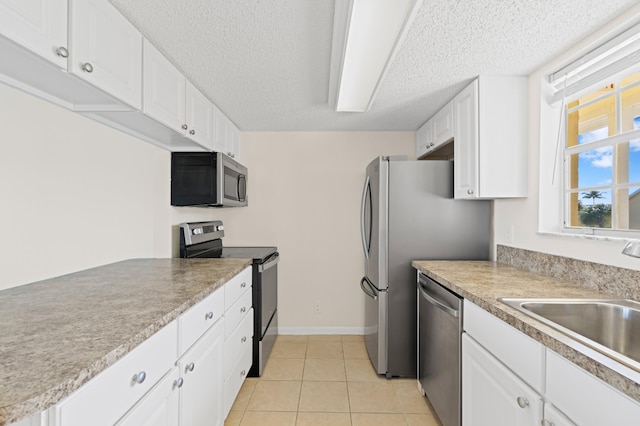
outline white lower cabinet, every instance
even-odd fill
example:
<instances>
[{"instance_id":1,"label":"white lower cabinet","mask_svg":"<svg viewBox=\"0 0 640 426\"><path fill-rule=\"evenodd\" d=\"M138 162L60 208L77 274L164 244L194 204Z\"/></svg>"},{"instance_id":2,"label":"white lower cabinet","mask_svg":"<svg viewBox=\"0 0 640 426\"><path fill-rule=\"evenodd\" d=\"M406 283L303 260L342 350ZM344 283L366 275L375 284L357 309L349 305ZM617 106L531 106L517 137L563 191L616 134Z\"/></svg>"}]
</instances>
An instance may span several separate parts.
<instances>
[{"instance_id":1,"label":"white lower cabinet","mask_svg":"<svg viewBox=\"0 0 640 426\"><path fill-rule=\"evenodd\" d=\"M179 378L178 368L174 368L130 411L117 423L117 426L174 426L178 424L179 414L179 390L177 386Z\"/></svg>"},{"instance_id":2,"label":"white lower cabinet","mask_svg":"<svg viewBox=\"0 0 640 426\"><path fill-rule=\"evenodd\" d=\"M56 426L112 426L174 367L177 351L177 324L173 322L166 326L126 355L120 360L99 374L77 391L72 394L56 406L54 415Z\"/></svg>"},{"instance_id":3,"label":"white lower cabinet","mask_svg":"<svg viewBox=\"0 0 640 426\"><path fill-rule=\"evenodd\" d=\"M581 426L612 425L628 425L640 423L640 404L561 356L548 349L547 353L546 392L547 399L567 416L576 424Z\"/></svg>"},{"instance_id":4,"label":"white lower cabinet","mask_svg":"<svg viewBox=\"0 0 640 426\"><path fill-rule=\"evenodd\" d=\"M462 424L466 426L483 426L490 425L499 426L540 425L543 419L543 401L540 395L528 386L481 346L465 333L462 338Z\"/></svg>"},{"instance_id":5,"label":"white lower cabinet","mask_svg":"<svg viewBox=\"0 0 640 426\"><path fill-rule=\"evenodd\" d=\"M544 411L544 419L541 426L577 426L572 422L551 404L545 402Z\"/></svg>"},{"instance_id":6,"label":"white lower cabinet","mask_svg":"<svg viewBox=\"0 0 640 426\"><path fill-rule=\"evenodd\" d=\"M180 384L180 425L187 426L210 426L223 425L225 417L223 410L223 394L224 372L223 368L224 356L224 321L219 321L178 361L178 369L182 380Z\"/></svg>"}]
</instances>

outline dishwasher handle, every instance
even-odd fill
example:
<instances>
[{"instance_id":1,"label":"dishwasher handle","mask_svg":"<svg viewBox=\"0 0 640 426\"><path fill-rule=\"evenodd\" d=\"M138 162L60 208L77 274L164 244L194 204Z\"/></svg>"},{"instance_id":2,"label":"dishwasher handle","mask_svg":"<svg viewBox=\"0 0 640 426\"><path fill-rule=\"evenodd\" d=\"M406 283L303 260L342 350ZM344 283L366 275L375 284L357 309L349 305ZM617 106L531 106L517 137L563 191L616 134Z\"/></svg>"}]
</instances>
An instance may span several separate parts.
<instances>
[{"instance_id":1,"label":"dishwasher handle","mask_svg":"<svg viewBox=\"0 0 640 426\"><path fill-rule=\"evenodd\" d=\"M420 293L425 300L431 304L437 307L453 317L458 318L459 316L459 311L448 306L435 298L429 294L425 291L425 287L420 280L419 285Z\"/></svg>"}]
</instances>

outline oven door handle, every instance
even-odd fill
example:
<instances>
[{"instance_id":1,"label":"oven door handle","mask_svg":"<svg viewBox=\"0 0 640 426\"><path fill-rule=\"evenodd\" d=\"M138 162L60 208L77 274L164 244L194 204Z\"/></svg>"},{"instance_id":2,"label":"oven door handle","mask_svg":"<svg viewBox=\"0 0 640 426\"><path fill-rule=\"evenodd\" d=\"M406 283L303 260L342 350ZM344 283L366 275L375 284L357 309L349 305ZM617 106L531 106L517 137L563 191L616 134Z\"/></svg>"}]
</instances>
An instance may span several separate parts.
<instances>
[{"instance_id":1,"label":"oven door handle","mask_svg":"<svg viewBox=\"0 0 640 426\"><path fill-rule=\"evenodd\" d=\"M279 255L280 254L276 253L275 254L271 256L267 262L263 264L258 266L258 271L261 273L275 266L279 261Z\"/></svg>"}]
</instances>

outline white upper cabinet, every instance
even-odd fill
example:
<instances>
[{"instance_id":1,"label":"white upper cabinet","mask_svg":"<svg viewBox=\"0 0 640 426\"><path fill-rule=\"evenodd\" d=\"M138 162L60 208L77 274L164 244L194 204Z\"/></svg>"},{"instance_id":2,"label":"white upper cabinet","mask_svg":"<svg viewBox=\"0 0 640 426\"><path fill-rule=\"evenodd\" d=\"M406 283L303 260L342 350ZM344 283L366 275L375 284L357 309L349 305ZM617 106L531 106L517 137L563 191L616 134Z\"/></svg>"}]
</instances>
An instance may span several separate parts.
<instances>
[{"instance_id":1,"label":"white upper cabinet","mask_svg":"<svg viewBox=\"0 0 640 426\"><path fill-rule=\"evenodd\" d=\"M215 132L213 144L213 150L217 152L221 152L237 161L241 161L240 153L241 149L240 131L231 120L222 113L218 108L214 106L214 122Z\"/></svg>"},{"instance_id":2,"label":"white upper cabinet","mask_svg":"<svg viewBox=\"0 0 640 426\"><path fill-rule=\"evenodd\" d=\"M454 198L483 199L518 197L527 197L527 78L520 76L480 76L456 96L453 101L454 147Z\"/></svg>"},{"instance_id":3,"label":"white upper cabinet","mask_svg":"<svg viewBox=\"0 0 640 426\"><path fill-rule=\"evenodd\" d=\"M431 120L433 123L433 137L434 149L447 142L453 138L453 104L451 100L439 111L434 116Z\"/></svg>"},{"instance_id":4,"label":"white upper cabinet","mask_svg":"<svg viewBox=\"0 0 640 426\"><path fill-rule=\"evenodd\" d=\"M455 127L454 162L454 198L475 198L479 197L478 159L478 83L476 79L453 99L453 106Z\"/></svg>"},{"instance_id":5,"label":"white upper cabinet","mask_svg":"<svg viewBox=\"0 0 640 426\"><path fill-rule=\"evenodd\" d=\"M431 151L434 145L433 140L433 122L431 119L426 122L417 130L416 135L416 157L420 158L424 156Z\"/></svg>"},{"instance_id":6,"label":"white upper cabinet","mask_svg":"<svg viewBox=\"0 0 640 426\"><path fill-rule=\"evenodd\" d=\"M143 113L179 134L187 137L208 150L212 150L213 144L213 104L190 82L184 76L177 68L148 41L144 39L143 70Z\"/></svg>"},{"instance_id":7,"label":"white upper cabinet","mask_svg":"<svg viewBox=\"0 0 640 426\"><path fill-rule=\"evenodd\" d=\"M108 2L104 0L70 0L69 57L69 71L115 97L138 111L142 108L142 50L143 38L141 33Z\"/></svg>"},{"instance_id":8,"label":"white upper cabinet","mask_svg":"<svg viewBox=\"0 0 640 426\"><path fill-rule=\"evenodd\" d=\"M187 137L209 150L213 149L214 130L213 119L213 105L191 82L186 81L186 105L185 134Z\"/></svg>"},{"instance_id":9,"label":"white upper cabinet","mask_svg":"<svg viewBox=\"0 0 640 426\"><path fill-rule=\"evenodd\" d=\"M67 42L67 0L0 0L0 34L10 39L63 69L67 68L68 47Z\"/></svg>"},{"instance_id":10,"label":"white upper cabinet","mask_svg":"<svg viewBox=\"0 0 640 426\"><path fill-rule=\"evenodd\" d=\"M143 112L147 115L179 133L185 131L182 127L185 123L185 114L186 80L183 74L163 55L148 41L144 39L143 52L144 73L143 78Z\"/></svg>"}]
</instances>

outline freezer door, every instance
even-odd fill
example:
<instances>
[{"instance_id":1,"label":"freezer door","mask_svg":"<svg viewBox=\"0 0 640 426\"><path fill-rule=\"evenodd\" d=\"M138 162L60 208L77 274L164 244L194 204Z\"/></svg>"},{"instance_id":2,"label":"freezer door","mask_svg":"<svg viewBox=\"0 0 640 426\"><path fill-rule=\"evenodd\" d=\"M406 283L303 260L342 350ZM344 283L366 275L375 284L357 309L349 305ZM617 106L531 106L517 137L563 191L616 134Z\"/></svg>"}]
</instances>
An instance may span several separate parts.
<instances>
[{"instance_id":1,"label":"freezer door","mask_svg":"<svg viewBox=\"0 0 640 426\"><path fill-rule=\"evenodd\" d=\"M377 289L387 289L387 213L388 209L387 202L387 190L388 162L383 157L379 157L367 166L365 183L362 200L361 217L361 228L363 247L365 255L365 275Z\"/></svg>"},{"instance_id":2,"label":"freezer door","mask_svg":"<svg viewBox=\"0 0 640 426\"><path fill-rule=\"evenodd\" d=\"M387 330L386 323L387 297L387 292L377 290L365 276L361 281L361 288L366 295L365 302L365 341L369 357L375 370L379 374L387 374Z\"/></svg>"}]
</instances>

